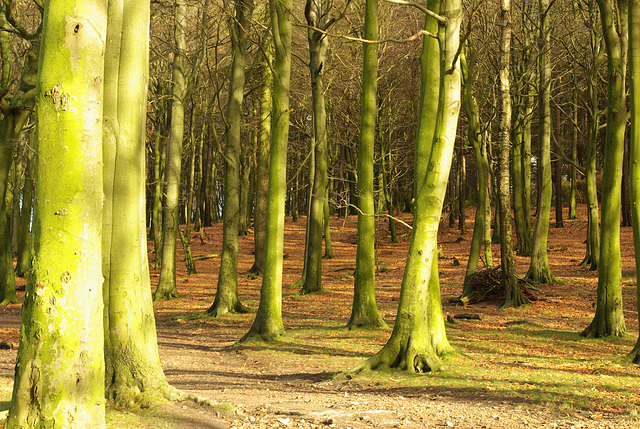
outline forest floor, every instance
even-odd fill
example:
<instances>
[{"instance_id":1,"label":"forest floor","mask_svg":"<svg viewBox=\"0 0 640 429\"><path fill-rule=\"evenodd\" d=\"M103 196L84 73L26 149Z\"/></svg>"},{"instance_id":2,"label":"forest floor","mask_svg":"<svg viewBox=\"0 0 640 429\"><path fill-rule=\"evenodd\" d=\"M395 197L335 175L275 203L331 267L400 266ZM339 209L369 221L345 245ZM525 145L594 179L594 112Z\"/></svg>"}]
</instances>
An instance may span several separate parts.
<instances>
[{"instance_id":1,"label":"forest floor","mask_svg":"<svg viewBox=\"0 0 640 429\"><path fill-rule=\"evenodd\" d=\"M186 403L164 404L141 410L108 409L108 428L392 428L640 428L640 368L623 360L636 342L638 327L635 306L635 273L631 228L622 228L623 288L628 335L622 338L584 339L578 335L593 318L598 274L578 266L585 253L586 217L583 206L578 220L565 220L564 228L551 228L548 246L551 269L564 283L538 286L537 301L518 309L498 310L499 300L460 307L447 300L460 295L473 226L473 212L468 209L466 235L442 223L439 241L443 251L439 267L445 314L480 313L482 320L455 320L446 324L448 337L456 352L446 358L444 369L438 373L414 375L392 369L354 375L344 374L381 348L389 337L391 330L344 329L350 315L355 261L356 217L330 219L335 258L323 261L324 294L302 295L291 285L300 277L304 247L305 218L295 223L287 218L285 243L283 316L287 335L271 343L256 341L234 345L250 327L255 314L232 315L214 319L202 315L213 302L220 257L196 261L198 274L186 276L184 264L179 264L178 283L180 298L156 304L160 356L169 382L176 387L220 402L217 408ZM410 234L408 228L399 224L400 243L390 244L386 220L378 221L378 273L376 279L378 307L389 326L393 326ZM0 424L9 406L16 350L0 350ZM193 256L221 253L221 223L205 230L203 245L197 232L192 235ZM0 308L0 339L18 343L20 304ZM240 274L237 282L243 304L257 308L261 279ZM246 272L252 265L253 235L242 236L238 272ZM517 257L517 271L523 276L529 266L528 258ZM152 288L158 281L158 271L152 271ZM498 260L498 245L494 245L494 260ZM410 223L410 215L401 216Z\"/></svg>"}]
</instances>

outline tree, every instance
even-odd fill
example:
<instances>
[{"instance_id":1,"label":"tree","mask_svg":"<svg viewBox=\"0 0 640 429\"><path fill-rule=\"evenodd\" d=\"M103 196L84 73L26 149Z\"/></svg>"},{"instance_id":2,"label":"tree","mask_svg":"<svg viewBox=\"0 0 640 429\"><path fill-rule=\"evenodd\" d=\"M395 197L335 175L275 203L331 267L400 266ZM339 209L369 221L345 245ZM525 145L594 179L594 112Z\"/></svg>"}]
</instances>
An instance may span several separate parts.
<instances>
[{"instance_id":1,"label":"tree","mask_svg":"<svg viewBox=\"0 0 640 429\"><path fill-rule=\"evenodd\" d=\"M511 127L511 113L510 64L512 27L511 14L511 5L510 0L501 0L502 32L500 46L500 68L499 72L501 105L500 122L498 172L498 196L499 200L498 209L499 213L501 260L503 276L505 287L505 299L501 307L506 308L520 306L528 302L516 280L515 263L513 252L510 214L511 210L509 167L509 162Z\"/></svg>"},{"instance_id":2,"label":"tree","mask_svg":"<svg viewBox=\"0 0 640 429\"><path fill-rule=\"evenodd\" d=\"M16 366L12 403L5 428L68 428L105 427L105 416L102 302L101 237L103 195L102 160L102 84L104 69L104 43L106 36L107 0L82 1L52 0L44 4L42 40L36 99L38 113L37 130L36 200L34 209L33 238L34 260L28 279L22 316L22 330Z\"/></svg>"},{"instance_id":3,"label":"tree","mask_svg":"<svg viewBox=\"0 0 640 429\"><path fill-rule=\"evenodd\" d=\"M521 22L521 45L522 54L514 69L514 80L516 84L516 90L513 96L515 112L515 118L512 129L513 137L512 159L513 199L515 230L517 241L517 254L523 256L530 256L532 247L531 238L531 127L533 113L534 91L533 81L535 73L534 58L532 46L533 32L531 28L532 3L527 2L522 5Z\"/></svg>"},{"instance_id":4,"label":"tree","mask_svg":"<svg viewBox=\"0 0 640 429\"><path fill-rule=\"evenodd\" d=\"M630 0L628 13L629 25L629 57L630 91L631 128L630 143L630 198L632 210L632 220L636 269L636 277L640 272L640 85L640 0ZM638 341L628 356L630 360L636 364L640 363L640 335ZM640 281L637 285L637 309L640 316Z\"/></svg>"},{"instance_id":5,"label":"tree","mask_svg":"<svg viewBox=\"0 0 640 429\"><path fill-rule=\"evenodd\" d=\"M223 227L223 238L220 268L215 299L207 313L215 317L232 312L248 312L247 308L242 305L238 297L237 280L237 268L239 243L238 239L240 218L240 170L242 105L244 96L245 76L245 62L247 43L247 34L254 6L252 0L235 0L235 20L230 26L233 54L227 111L226 145L224 155L225 167L224 190Z\"/></svg>"},{"instance_id":6,"label":"tree","mask_svg":"<svg viewBox=\"0 0 640 429\"><path fill-rule=\"evenodd\" d=\"M378 53L377 44L363 43L364 50L363 63L362 92L361 98L360 139L358 149L357 179L358 195L358 238L357 242L353 305L351 315L347 327L369 326L382 327L387 325L378 312L375 296L375 211L373 194L374 176L374 153L377 105ZM368 40L378 40L378 0L367 0L365 4L365 16L364 37Z\"/></svg>"},{"instance_id":7,"label":"tree","mask_svg":"<svg viewBox=\"0 0 640 429\"><path fill-rule=\"evenodd\" d=\"M266 220L268 188L271 121L273 77L272 72L272 46L270 42L265 49L265 57L262 64L262 88L260 100L260 117L258 143L256 154L256 180L254 222L254 263L249 273L261 274L264 268ZM264 37L271 37L269 33Z\"/></svg>"},{"instance_id":8,"label":"tree","mask_svg":"<svg viewBox=\"0 0 640 429\"><path fill-rule=\"evenodd\" d=\"M625 83L628 31L627 12L628 4L626 0L598 0L607 54L608 84L607 92L608 102L602 189L602 215L596 312L593 321L581 334L587 337L598 337L611 335L622 336L626 331L622 306L622 281L620 243L620 223L622 166L624 150L624 139L626 124L626 106Z\"/></svg>"},{"instance_id":9,"label":"tree","mask_svg":"<svg viewBox=\"0 0 640 429\"><path fill-rule=\"evenodd\" d=\"M166 156L165 176L166 186L166 201L163 210L163 243L161 271L157 288L153 297L155 300L170 299L178 296L175 273L177 235L179 224L179 199L182 144L184 132L184 103L186 92L184 58L186 46L185 28L186 24L186 0L175 0L175 28L174 32L175 44L175 53L172 68L172 76L173 84L170 135Z\"/></svg>"},{"instance_id":10,"label":"tree","mask_svg":"<svg viewBox=\"0 0 640 429\"><path fill-rule=\"evenodd\" d=\"M292 31L291 16L292 0L269 0L275 59L271 136L265 246L265 269L263 274L259 307L252 326L243 339L260 335L265 341L280 336L284 331L282 320L282 279L284 236L284 216L286 181L287 144L289 129L289 96L291 53L291 35Z\"/></svg>"},{"instance_id":11,"label":"tree","mask_svg":"<svg viewBox=\"0 0 640 429\"><path fill-rule=\"evenodd\" d=\"M426 18L421 63L421 83L418 131L414 159L414 173L417 191L414 206L414 220L410 245L400 295L396 321L390 338L381 350L362 364L359 369L374 369L382 365L404 369L413 372L424 372L437 370L441 365L440 357L450 349L444 328L437 268L437 232L451 166L460 104L461 82L459 60L460 25L462 18L461 3L457 0L429 0L426 7L430 12ZM431 110L428 103L434 99L438 100L437 110ZM437 33L440 43L430 36Z\"/></svg>"},{"instance_id":12,"label":"tree","mask_svg":"<svg viewBox=\"0 0 640 429\"><path fill-rule=\"evenodd\" d=\"M489 196L489 165L487 153L487 130L481 128L479 111L476 99L473 94L475 77L469 70L475 70L475 53L469 43L468 53L471 67L467 66L466 54L461 55L461 70L464 84L462 106L467 117L467 136L469 143L474 150L476 157L477 180L478 186L478 196L476 200L476 210L472 240L469 255L462 295L467 296L472 292L469 281L473 273L477 270L480 257L480 249L484 243L486 256L491 256L491 243L490 230L491 214ZM487 257L487 265L491 267L491 260Z\"/></svg>"},{"instance_id":13,"label":"tree","mask_svg":"<svg viewBox=\"0 0 640 429\"><path fill-rule=\"evenodd\" d=\"M146 239L145 174L145 142L149 56L149 0L110 0L107 30L104 103L104 183L105 203L103 217L103 272L105 279L103 288L105 332L105 383L106 397L121 406L146 405L162 396L172 399L178 398L177 391L167 383L159 358L150 284Z\"/></svg>"},{"instance_id":14,"label":"tree","mask_svg":"<svg viewBox=\"0 0 640 429\"><path fill-rule=\"evenodd\" d=\"M12 195L10 191L10 173L17 144L34 109L38 68L38 61L40 49L40 28L34 33L30 33L17 22L12 14L13 2L9 1L5 3L0 15L4 27L11 26L29 45L18 88L15 92L11 93L12 75L12 65L8 58L9 42L6 38L0 39L0 48L3 52L3 63L1 80L0 84L3 96L0 102L0 111L2 115L0 122L0 232L4 238L0 248L0 306L17 302L11 245L9 206L6 202L8 197Z\"/></svg>"},{"instance_id":15,"label":"tree","mask_svg":"<svg viewBox=\"0 0 640 429\"><path fill-rule=\"evenodd\" d=\"M547 244L549 229L551 200L552 196L552 180L550 154L551 136L550 88L551 84L551 64L548 57L549 53L550 37L549 12L551 3L547 0L539 0L539 36L538 40L539 50L538 59L540 74L539 78L538 93L539 102L538 107L539 119L538 143L539 149L538 166L539 187L538 192L537 217L533 235L533 244L529 268L526 278L532 281L542 283L555 283L557 280L550 270L547 252Z\"/></svg>"}]
</instances>

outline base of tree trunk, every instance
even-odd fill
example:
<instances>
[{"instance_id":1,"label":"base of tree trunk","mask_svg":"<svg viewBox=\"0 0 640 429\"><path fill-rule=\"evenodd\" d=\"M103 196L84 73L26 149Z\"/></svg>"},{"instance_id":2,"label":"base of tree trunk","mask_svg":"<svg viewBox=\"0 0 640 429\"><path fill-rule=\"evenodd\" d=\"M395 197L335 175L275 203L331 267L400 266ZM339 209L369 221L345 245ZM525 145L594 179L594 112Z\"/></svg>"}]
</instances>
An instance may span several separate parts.
<instances>
[{"instance_id":1,"label":"base of tree trunk","mask_svg":"<svg viewBox=\"0 0 640 429\"><path fill-rule=\"evenodd\" d=\"M561 283L560 279L554 276L547 264L544 265L546 266L530 267L525 277L529 281L536 283L543 284L556 284Z\"/></svg>"},{"instance_id":2,"label":"base of tree trunk","mask_svg":"<svg viewBox=\"0 0 640 429\"><path fill-rule=\"evenodd\" d=\"M591 323L585 330L580 333L580 336L587 338L600 338L608 336L612 336L623 337L626 333L626 328L623 323L616 326L607 326L603 318L596 315Z\"/></svg>"},{"instance_id":3,"label":"base of tree trunk","mask_svg":"<svg viewBox=\"0 0 640 429\"><path fill-rule=\"evenodd\" d=\"M153 295L153 302L169 300L180 297L177 291L165 290L156 290L156 291Z\"/></svg>"},{"instance_id":4,"label":"base of tree trunk","mask_svg":"<svg viewBox=\"0 0 640 429\"><path fill-rule=\"evenodd\" d=\"M636 344L630 353L626 356L627 361L628 361L634 364L640 364L640 336Z\"/></svg>"},{"instance_id":5,"label":"base of tree trunk","mask_svg":"<svg viewBox=\"0 0 640 429\"><path fill-rule=\"evenodd\" d=\"M18 303L17 295L16 297L15 294L15 290L14 292L14 296L5 298L1 301L0 302L0 307L2 307L10 304L14 304Z\"/></svg>"},{"instance_id":6,"label":"base of tree trunk","mask_svg":"<svg viewBox=\"0 0 640 429\"><path fill-rule=\"evenodd\" d=\"M357 328L387 329L389 328L386 322L382 318L379 314L375 315L352 315L349 321L346 326L347 329L350 330Z\"/></svg>"},{"instance_id":7,"label":"base of tree trunk","mask_svg":"<svg viewBox=\"0 0 640 429\"><path fill-rule=\"evenodd\" d=\"M259 337L263 341L271 341L276 340L280 337L285 335L284 327L280 324L278 327L274 324L265 324L258 320L260 318L256 318L253 325L250 329L238 342L245 342L250 341Z\"/></svg>"},{"instance_id":8,"label":"base of tree trunk","mask_svg":"<svg viewBox=\"0 0 640 429\"><path fill-rule=\"evenodd\" d=\"M219 317L223 316L227 314L244 314L252 312L252 309L243 305L243 304L237 301L232 305L226 305L218 304L215 301L211 306L206 312L206 314L212 317Z\"/></svg>"},{"instance_id":9,"label":"base of tree trunk","mask_svg":"<svg viewBox=\"0 0 640 429\"><path fill-rule=\"evenodd\" d=\"M354 373L358 373L368 370L374 370L382 368L395 368L401 370L405 370L414 373L419 373L436 372L442 368L442 362L435 350L431 347L420 346L416 347L411 338L396 341L387 343L380 351L365 361L353 370Z\"/></svg>"}]
</instances>

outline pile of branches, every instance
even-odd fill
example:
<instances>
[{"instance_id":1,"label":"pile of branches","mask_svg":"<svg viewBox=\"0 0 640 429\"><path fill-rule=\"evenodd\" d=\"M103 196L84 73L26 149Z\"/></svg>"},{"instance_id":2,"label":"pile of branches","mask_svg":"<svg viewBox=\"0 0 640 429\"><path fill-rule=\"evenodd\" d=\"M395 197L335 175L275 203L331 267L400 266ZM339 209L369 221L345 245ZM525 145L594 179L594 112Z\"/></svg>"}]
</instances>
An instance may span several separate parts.
<instances>
[{"instance_id":1,"label":"pile of branches","mask_svg":"<svg viewBox=\"0 0 640 429\"><path fill-rule=\"evenodd\" d=\"M469 277L465 286L466 294L451 301L462 303L463 305L489 301L505 300L505 289L502 268L499 266L476 271ZM532 292L536 289L534 285L524 279L518 278L517 281L524 295L531 301L538 301L537 296Z\"/></svg>"}]
</instances>

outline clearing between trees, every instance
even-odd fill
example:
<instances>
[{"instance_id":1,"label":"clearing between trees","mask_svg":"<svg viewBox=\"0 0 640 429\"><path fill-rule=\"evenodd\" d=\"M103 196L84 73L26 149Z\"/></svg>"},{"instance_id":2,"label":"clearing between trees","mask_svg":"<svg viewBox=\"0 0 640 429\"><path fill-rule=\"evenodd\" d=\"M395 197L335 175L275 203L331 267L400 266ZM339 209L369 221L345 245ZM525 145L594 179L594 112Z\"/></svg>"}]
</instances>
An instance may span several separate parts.
<instances>
[{"instance_id":1,"label":"clearing between trees","mask_svg":"<svg viewBox=\"0 0 640 429\"><path fill-rule=\"evenodd\" d=\"M598 274L578 266L585 253L586 209L582 206L577 220L564 220L564 228L552 228L549 237L549 259L553 273L565 281L557 285L537 285L535 302L519 309L497 310L500 299L461 306L448 300L460 296L472 232L472 213L467 213L467 233L462 235L442 222L438 241L442 249L439 266L447 333L456 352L446 359L444 369L436 374L414 375L394 370L370 372L353 375L347 372L384 346L391 330L346 330L351 304L355 263L356 217L330 219L335 258L323 261L323 294L300 295L299 288L288 287L300 277L304 251L305 219L287 220L285 240L283 315L287 335L274 342L251 341L238 346L233 344L249 330L254 314L229 315L216 319L204 315L214 299L219 256L196 261L197 274L188 276L183 262L178 267L179 298L155 304L161 360L169 381L174 387L216 400L221 405L213 408L184 403L163 405L141 410L108 409L107 428L302 428L323 427L354 428L377 427L423 428L440 427L469 428L634 428L640 426L640 368L623 360L637 340L637 316L635 312L635 275L631 228L622 228L623 287L628 335L622 338L586 339L578 335L593 319ZM409 229L397 224L401 243L391 245L385 220L377 221L377 298L380 311L389 326L393 325L407 251ZM7 415L13 382L16 349L0 349L0 423ZM0 339L18 345L21 304L0 308ZM221 254L221 223L205 230L205 243L201 245L198 233L193 232L192 247L193 256ZM259 301L260 278L240 274L239 285L241 303L255 309ZM253 236L240 237L239 273L251 269ZM525 276L529 259L516 256L518 275ZM158 272L152 272L152 290L157 284ZM460 319L455 316L472 314L479 319ZM411 215L400 216L409 223Z\"/></svg>"}]
</instances>

